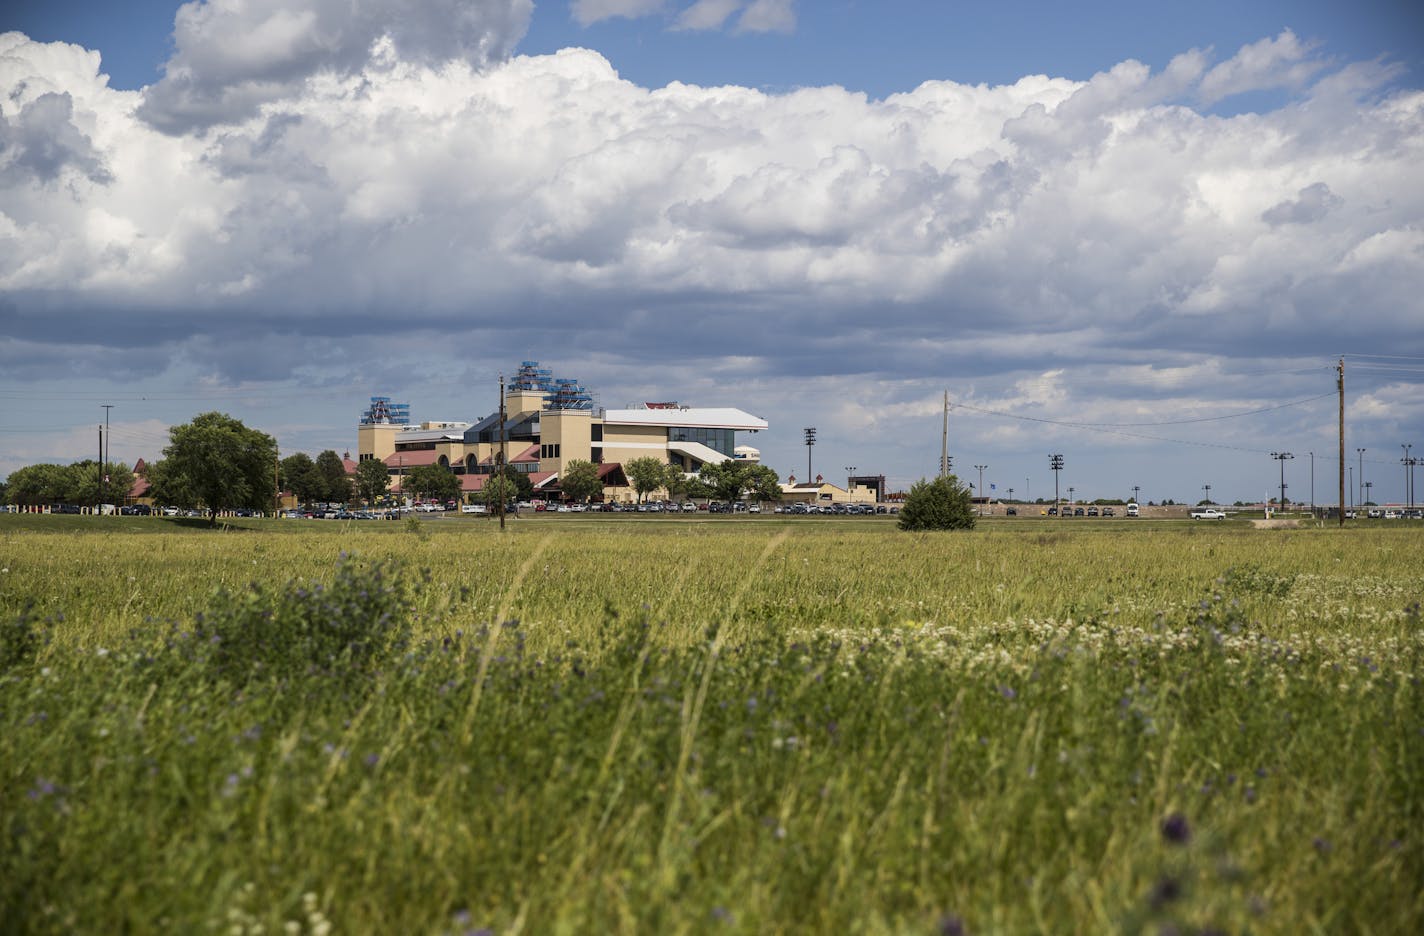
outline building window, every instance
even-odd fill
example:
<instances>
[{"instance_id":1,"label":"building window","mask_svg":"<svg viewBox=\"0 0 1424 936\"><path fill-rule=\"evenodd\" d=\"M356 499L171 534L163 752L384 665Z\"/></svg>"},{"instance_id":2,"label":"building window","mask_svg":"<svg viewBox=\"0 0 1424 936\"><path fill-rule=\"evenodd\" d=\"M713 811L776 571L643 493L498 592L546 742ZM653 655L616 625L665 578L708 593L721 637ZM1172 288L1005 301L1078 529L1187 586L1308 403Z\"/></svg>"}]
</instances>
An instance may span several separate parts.
<instances>
[{"instance_id":1,"label":"building window","mask_svg":"<svg viewBox=\"0 0 1424 936\"><path fill-rule=\"evenodd\" d=\"M593 446L591 449L591 459L594 464L603 464L603 450L602 446Z\"/></svg>"},{"instance_id":2,"label":"building window","mask_svg":"<svg viewBox=\"0 0 1424 936\"><path fill-rule=\"evenodd\" d=\"M542 444L540 447L540 456L541 460L546 459L558 459L560 456L560 443L554 443L552 444Z\"/></svg>"},{"instance_id":3,"label":"building window","mask_svg":"<svg viewBox=\"0 0 1424 936\"><path fill-rule=\"evenodd\" d=\"M669 427L668 438L670 442L688 442L701 444L711 448L729 458L734 457L735 441L735 431L730 429L687 427Z\"/></svg>"},{"instance_id":4,"label":"building window","mask_svg":"<svg viewBox=\"0 0 1424 936\"><path fill-rule=\"evenodd\" d=\"M603 441L603 423L596 423L591 426L591 441L595 442L599 442Z\"/></svg>"}]
</instances>

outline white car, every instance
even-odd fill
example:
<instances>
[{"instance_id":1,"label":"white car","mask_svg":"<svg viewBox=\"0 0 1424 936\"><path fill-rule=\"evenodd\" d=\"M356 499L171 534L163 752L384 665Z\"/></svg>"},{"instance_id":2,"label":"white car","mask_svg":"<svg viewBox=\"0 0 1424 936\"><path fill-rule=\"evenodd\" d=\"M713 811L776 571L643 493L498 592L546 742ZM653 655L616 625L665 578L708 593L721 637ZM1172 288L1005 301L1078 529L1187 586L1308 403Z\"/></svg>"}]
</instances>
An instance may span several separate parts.
<instances>
[{"instance_id":1,"label":"white car","mask_svg":"<svg viewBox=\"0 0 1424 936\"><path fill-rule=\"evenodd\" d=\"M1220 520L1225 518L1226 514L1222 511L1211 508L1198 508L1191 511L1190 515L1193 520L1210 519Z\"/></svg>"}]
</instances>

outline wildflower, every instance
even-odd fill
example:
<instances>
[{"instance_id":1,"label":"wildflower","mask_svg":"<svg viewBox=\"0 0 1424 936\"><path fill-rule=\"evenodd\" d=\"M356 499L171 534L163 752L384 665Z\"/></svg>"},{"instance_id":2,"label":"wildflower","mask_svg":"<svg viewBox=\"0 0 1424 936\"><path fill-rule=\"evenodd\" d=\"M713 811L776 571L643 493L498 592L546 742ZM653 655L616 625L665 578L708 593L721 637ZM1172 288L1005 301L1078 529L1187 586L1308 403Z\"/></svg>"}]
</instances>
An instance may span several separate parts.
<instances>
[{"instance_id":1,"label":"wildflower","mask_svg":"<svg viewBox=\"0 0 1424 936\"><path fill-rule=\"evenodd\" d=\"M1161 828L1162 835L1165 840L1174 844L1185 844L1190 838L1190 830L1186 817L1180 813L1174 813L1163 821Z\"/></svg>"},{"instance_id":2,"label":"wildflower","mask_svg":"<svg viewBox=\"0 0 1424 936\"><path fill-rule=\"evenodd\" d=\"M952 914L947 914L940 919L937 926L937 930L940 936L966 936L967 930L962 920L959 916Z\"/></svg>"},{"instance_id":3,"label":"wildflower","mask_svg":"<svg viewBox=\"0 0 1424 936\"><path fill-rule=\"evenodd\" d=\"M1177 880L1171 877L1163 877L1154 885L1150 897L1150 901L1154 910L1158 910L1181 897L1181 885Z\"/></svg>"}]
</instances>

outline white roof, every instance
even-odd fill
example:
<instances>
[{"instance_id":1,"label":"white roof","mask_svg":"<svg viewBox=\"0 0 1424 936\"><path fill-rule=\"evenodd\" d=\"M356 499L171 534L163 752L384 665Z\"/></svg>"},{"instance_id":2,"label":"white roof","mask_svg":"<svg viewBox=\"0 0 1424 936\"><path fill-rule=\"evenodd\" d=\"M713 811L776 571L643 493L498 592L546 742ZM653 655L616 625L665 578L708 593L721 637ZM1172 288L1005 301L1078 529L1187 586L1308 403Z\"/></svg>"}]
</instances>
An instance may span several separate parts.
<instances>
[{"instance_id":1,"label":"white roof","mask_svg":"<svg viewBox=\"0 0 1424 936\"><path fill-rule=\"evenodd\" d=\"M675 409L658 408L646 409L607 409L604 416L604 424L730 429L744 431L767 430L768 424L765 420L736 408L714 408L682 407Z\"/></svg>"}]
</instances>

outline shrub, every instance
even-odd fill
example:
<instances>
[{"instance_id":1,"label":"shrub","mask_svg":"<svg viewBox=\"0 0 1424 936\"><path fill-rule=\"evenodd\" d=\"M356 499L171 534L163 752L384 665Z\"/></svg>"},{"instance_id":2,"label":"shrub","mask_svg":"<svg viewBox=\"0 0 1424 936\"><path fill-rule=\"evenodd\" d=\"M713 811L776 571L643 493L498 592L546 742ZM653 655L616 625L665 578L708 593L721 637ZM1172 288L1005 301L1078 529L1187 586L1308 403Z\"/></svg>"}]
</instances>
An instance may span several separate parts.
<instances>
[{"instance_id":1,"label":"shrub","mask_svg":"<svg viewBox=\"0 0 1424 936\"><path fill-rule=\"evenodd\" d=\"M46 641L48 635L37 625L31 604L27 606L18 617L0 624L0 673L32 663L41 647Z\"/></svg>"},{"instance_id":2,"label":"shrub","mask_svg":"<svg viewBox=\"0 0 1424 936\"><path fill-rule=\"evenodd\" d=\"M332 675L366 673L404 640L409 628L405 589L394 565L380 562L364 564L343 555L331 584L291 582L275 593L254 584L243 594L220 593L209 612L199 616L192 635L209 665L221 675L238 680L247 676L278 675L317 671Z\"/></svg>"},{"instance_id":3,"label":"shrub","mask_svg":"<svg viewBox=\"0 0 1424 936\"><path fill-rule=\"evenodd\" d=\"M910 531L933 530L972 529L976 523L969 487L960 484L955 475L945 475L930 481L921 480L913 485L900 511L899 528Z\"/></svg>"}]
</instances>

